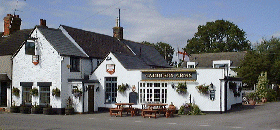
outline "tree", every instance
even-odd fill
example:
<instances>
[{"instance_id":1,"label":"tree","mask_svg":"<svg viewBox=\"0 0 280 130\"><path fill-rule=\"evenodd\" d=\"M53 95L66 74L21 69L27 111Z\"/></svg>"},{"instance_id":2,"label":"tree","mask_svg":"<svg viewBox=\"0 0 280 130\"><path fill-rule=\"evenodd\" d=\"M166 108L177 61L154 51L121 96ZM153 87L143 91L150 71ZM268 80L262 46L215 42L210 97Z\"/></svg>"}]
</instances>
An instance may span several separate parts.
<instances>
[{"instance_id":1,"label":"tree","mask_svg":"<svg viewBox=\"0 0 280 130\"><path fill-rule=\"evenodd\" d=\"M249 87L253 87L257 82L258 78L261 73L262 72L266 72L268 69L268 65L265 56L255 51L249 51L245 56L243 60L241 62L240 66L236 69L238 76L238 77L242 77L243 81L243 83L246 83Z\"/></svg>"},{"instance_id":2,"label":"tree","mask_svg":"<svg viewBox=\"0 0 280 130\"><path fill-rule=\"evenodd\" d=\"M247 84L252 87L253 85L257 83L258 79L258 75L260 75L262 71L263 72L267 72L267 76L270 84L271 83L280 84L280 51L279 53L280 47L280 38L273 38L273 37L269 40L264 40L257 46L256 50L248 52L241 63L238 69L236 69L238 76L243 78L243 82Z\"/></svg>"},{"instance_id":3,"label":"tree","mask_svg":"<svg viewBox=\"0 0 280 130\"><path fill-rule=\"evenodd\" d=\"M161 55L162 56L163 56L170 66L171 64L172 66L172 61L174 52L174 48L170 45L166 43L160 42L159 42L155 44L155 47Z\"/></svg>"},{"instance_id":4,"label":"tree","mask_svg":"<svg viewBox=\"0 0 280 130\"><path fill-rule=\"evenodd\" d=\"M217 20L214 22L207 22L206 25L200 25L198 26L198 30L195 34L193 38L189 39L188 38L187 44L184 50L190 54L201 53L224 52L229 52L240 51L249 50L250 48L250 44L248 40L246 40L245 33L243 30L239 29L237 25L236 25L231 22L223 20Z\"/></svg>"},{"instance_id":5,"label":"tree","mask_svg":"<svg viewBox=\"0 0 280 130\"><path fill-rule=\"evenodd\" d=\"M161 56L163 56L165 60L166 60L169 65L172 65L172 61L174 52L174 48L170 45L166 43L161 42L157 42L156 44L145 41L142 42L142 43L147 45L151 45L155 47L155 49L159 52Z\"/></svg>"},{"instance_id":6,"label":"tree","mask_svg":"<svg viewBox=\"0 0 280 130\"><path fill-rule=\"evenodd\" d=\"M263 55L265 55L267 59L266 61L269 65L268 76L268 78L271 82L272 83L280 84L280 51L280 38L275 38L273 37L269 40L265 40L265 39L261 42L259 46L257 46L257 51Z\"/></svg>"}]
</instances>

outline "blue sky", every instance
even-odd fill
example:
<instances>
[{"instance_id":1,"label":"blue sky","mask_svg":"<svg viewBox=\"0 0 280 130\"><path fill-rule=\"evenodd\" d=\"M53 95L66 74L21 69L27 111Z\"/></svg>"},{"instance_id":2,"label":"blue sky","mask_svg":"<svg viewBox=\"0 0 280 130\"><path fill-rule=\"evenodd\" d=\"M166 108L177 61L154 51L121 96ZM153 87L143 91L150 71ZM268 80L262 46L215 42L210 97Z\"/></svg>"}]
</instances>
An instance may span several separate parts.
<instances>
[{"instance_id":1,"label":"blue sky","mask_svg":"<svg viewBox=\"0 0 280 130\"><path fill-rule=\"evenodd\" d=\"M121 8L121 26L124 27L124 38L130 40L138 42L146 41L154 43L159 42L165 42L171 45L175 48L181 48L185 46L188 39L192 38L197 31L197 27L200 25L204 25L208 22L214 21L219 19L223 19L232 22L245 31L247 39L253 44L260 42L262 38L270 39L272 36L276 37L280 37L280 1L278 0L198 0L194 1L190 0L17 0L0 0L0 16L2 19L8 14L13 14L15 9L20 10L15 12L22 20L22 24L21 29L30 29L39 24L39 19L46 19L48 28L58 28L60 24L95 32L112 36L112 29L115 25L116 17L118 17L118 8ZM3 19L0 22L0 32L3 32Z\"/></svg>"}]
</instances>

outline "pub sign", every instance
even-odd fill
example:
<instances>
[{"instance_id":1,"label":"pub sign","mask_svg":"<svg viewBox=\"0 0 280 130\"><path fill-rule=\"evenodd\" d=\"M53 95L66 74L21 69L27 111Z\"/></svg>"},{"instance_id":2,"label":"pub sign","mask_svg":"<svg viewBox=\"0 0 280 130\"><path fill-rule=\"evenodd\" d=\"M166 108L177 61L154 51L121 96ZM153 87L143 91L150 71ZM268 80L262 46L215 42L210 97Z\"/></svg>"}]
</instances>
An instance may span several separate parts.
<instances>
[{"instance_id":1,"label":"pub sign","mask_svg":"<svg viewBox=\"0 0 280 130\"><path fill-rule=\"evenodd\" d=\"M113 74L115 73L115 64L106 64L106 72L107 72L112 75Z\"/></svg>"},{"instance_id":2,"label":"pub sign","mask_svg":"<svg viewBox=\"0 0 280 130\"><path fill-rule=\"evenodd\" d=\"M195 80L197 79L197 75L196 71L142 71L142 80Z\"/></svg>"}]
</instances>

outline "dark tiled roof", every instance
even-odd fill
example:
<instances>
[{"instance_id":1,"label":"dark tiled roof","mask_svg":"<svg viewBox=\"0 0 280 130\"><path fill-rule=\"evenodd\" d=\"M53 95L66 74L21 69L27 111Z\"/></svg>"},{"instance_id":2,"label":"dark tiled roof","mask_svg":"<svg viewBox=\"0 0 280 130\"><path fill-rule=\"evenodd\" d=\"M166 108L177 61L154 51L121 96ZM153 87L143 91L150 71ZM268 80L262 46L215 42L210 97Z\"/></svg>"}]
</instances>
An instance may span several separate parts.
<instances>
[{"instance_id":1,"label":"dark tiled roof","mask_svg":"<svg viewBox=\"0 0 280 130\"><path fill-rule=\"evenodd\" d=\"M0 56L7 55L11 55L15 54L22 44L22 43L28 39L29 35L33 29L23 29L25 30L21 30L17 31L9 36L7 37L0 37Z\"/></svg>"},{"instance_id":2,"label":"dark tiled roof","mask_svg":"<svg viewBox=\"0 0 280 130\"><path fill-rule=\"evenodd\" d=\"M60 29L54 29L43 27L37 27L38 29L45 37L56 50L57 51L62 55L75 56L83 57L87 57L87 55L85 54L80 50L64 35Z\"/></svg>"},{"instance_id":3,"label":"dark tiled roof","mask_svg":"<svg viewBox=\"0 0 280 130\"><path fill-rule=\"evenodd\" d=\"M134 55L135 56L119 53L113 53L113 54L124 67L124 68L129 69L146 69L151 68L150 66L145 63L147 62L145 62L140 58L139 57Z\"/></svg>"},{"instance_id":4,"label":"dark tiled roof","mask_svg":"<svg viewBox=\"0 0 280 130\"><path fill-rule=\"evenodd\" d=\"M87 31L75 28L70 27L63 25L61 25L75 41L78 45L79 44L82 49L91 57L103 59L109 52L116 52L120 53L131 54L132 56L132 52L127 48L125 44L120 44L120 43L117 39L110 36L105 35Z\"/></svg>"},{"instance_id":5,"label":"dark tiled roof","mask_svg":"<svg viewBox=\"0 0 280 130\"><path fill-rule=\"evenodd\" d=\"M191 59L188 59L192 62L196 62L198 63L196 67L212 67L212 65L213 61L220 60L228 60L232 61L232 62L231 66L235 66L235 67L239 66L241 61L242 61L246 54L245 50L244 52L230 52L212 53L195 54L191 54L189 58Z\"/></svg>"},{"instance_id":6,"label":"dark tiled roof","mask_svg":"<svg viewBox=\"0 0 280 130\"><path fill-rule=\"evenodd\" d=\"M122 42L128 46L138 57L145 61L148 65L156 67L171 67L171 66L167 64L167 63L157 50L152 46L143 44L142 43L138 43L131 41L125 40L121 40L121 42ZM141 53L140 51L141 49Z\"/></svg>"},{"instance_id":7,"label":"dark tiled roof","mask_svg":"<svg viewBox=\"0 0 280 130\"><path fill-rule=\"evenodd\" d=\"M141 58L145 63L151 67L156 67L154 68L163 67L170 67L164 59L156 49L152 46L147 45L131 41L125 40L119 40L111 36L101 34L87 31L70 27L63 25L60 26L67 31L69 35L73 38L90 57L93 57L102 59L106 57L109 52L116 53L120 53L132 56L136 55L137 56ZM138 62L134 63L130 64L136 65L137 63ZM140 54L140 47L141 49L141 57ZM132 60L128 62L132 62L134 60Z\"/></svg>"}]
</instances>

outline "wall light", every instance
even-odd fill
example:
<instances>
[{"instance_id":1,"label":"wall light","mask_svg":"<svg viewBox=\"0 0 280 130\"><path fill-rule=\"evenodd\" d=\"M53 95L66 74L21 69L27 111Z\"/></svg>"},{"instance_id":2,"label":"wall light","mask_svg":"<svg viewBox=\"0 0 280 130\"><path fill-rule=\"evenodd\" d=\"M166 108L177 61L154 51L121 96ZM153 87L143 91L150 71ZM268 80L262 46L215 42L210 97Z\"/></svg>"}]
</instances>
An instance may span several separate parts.
<instances>
[{"instance_id":1,"label":"wall light","mask_svg":"<svg viewBox=\"0 0 280 130\"><path fill-rule=\"evenodd\" d=\"M175 86L173 82L171 85L174 90Z\"/></svg>"},{"instance_id":2,"label":"wall light","mask_svg":"<svg viewBox=\"0 0 280 130\"><path fill-rule=\"evenodd\" d=\"M97 87L96 90L97 93L99 91L99 87Z\"/></svg>"}]
</instances>

